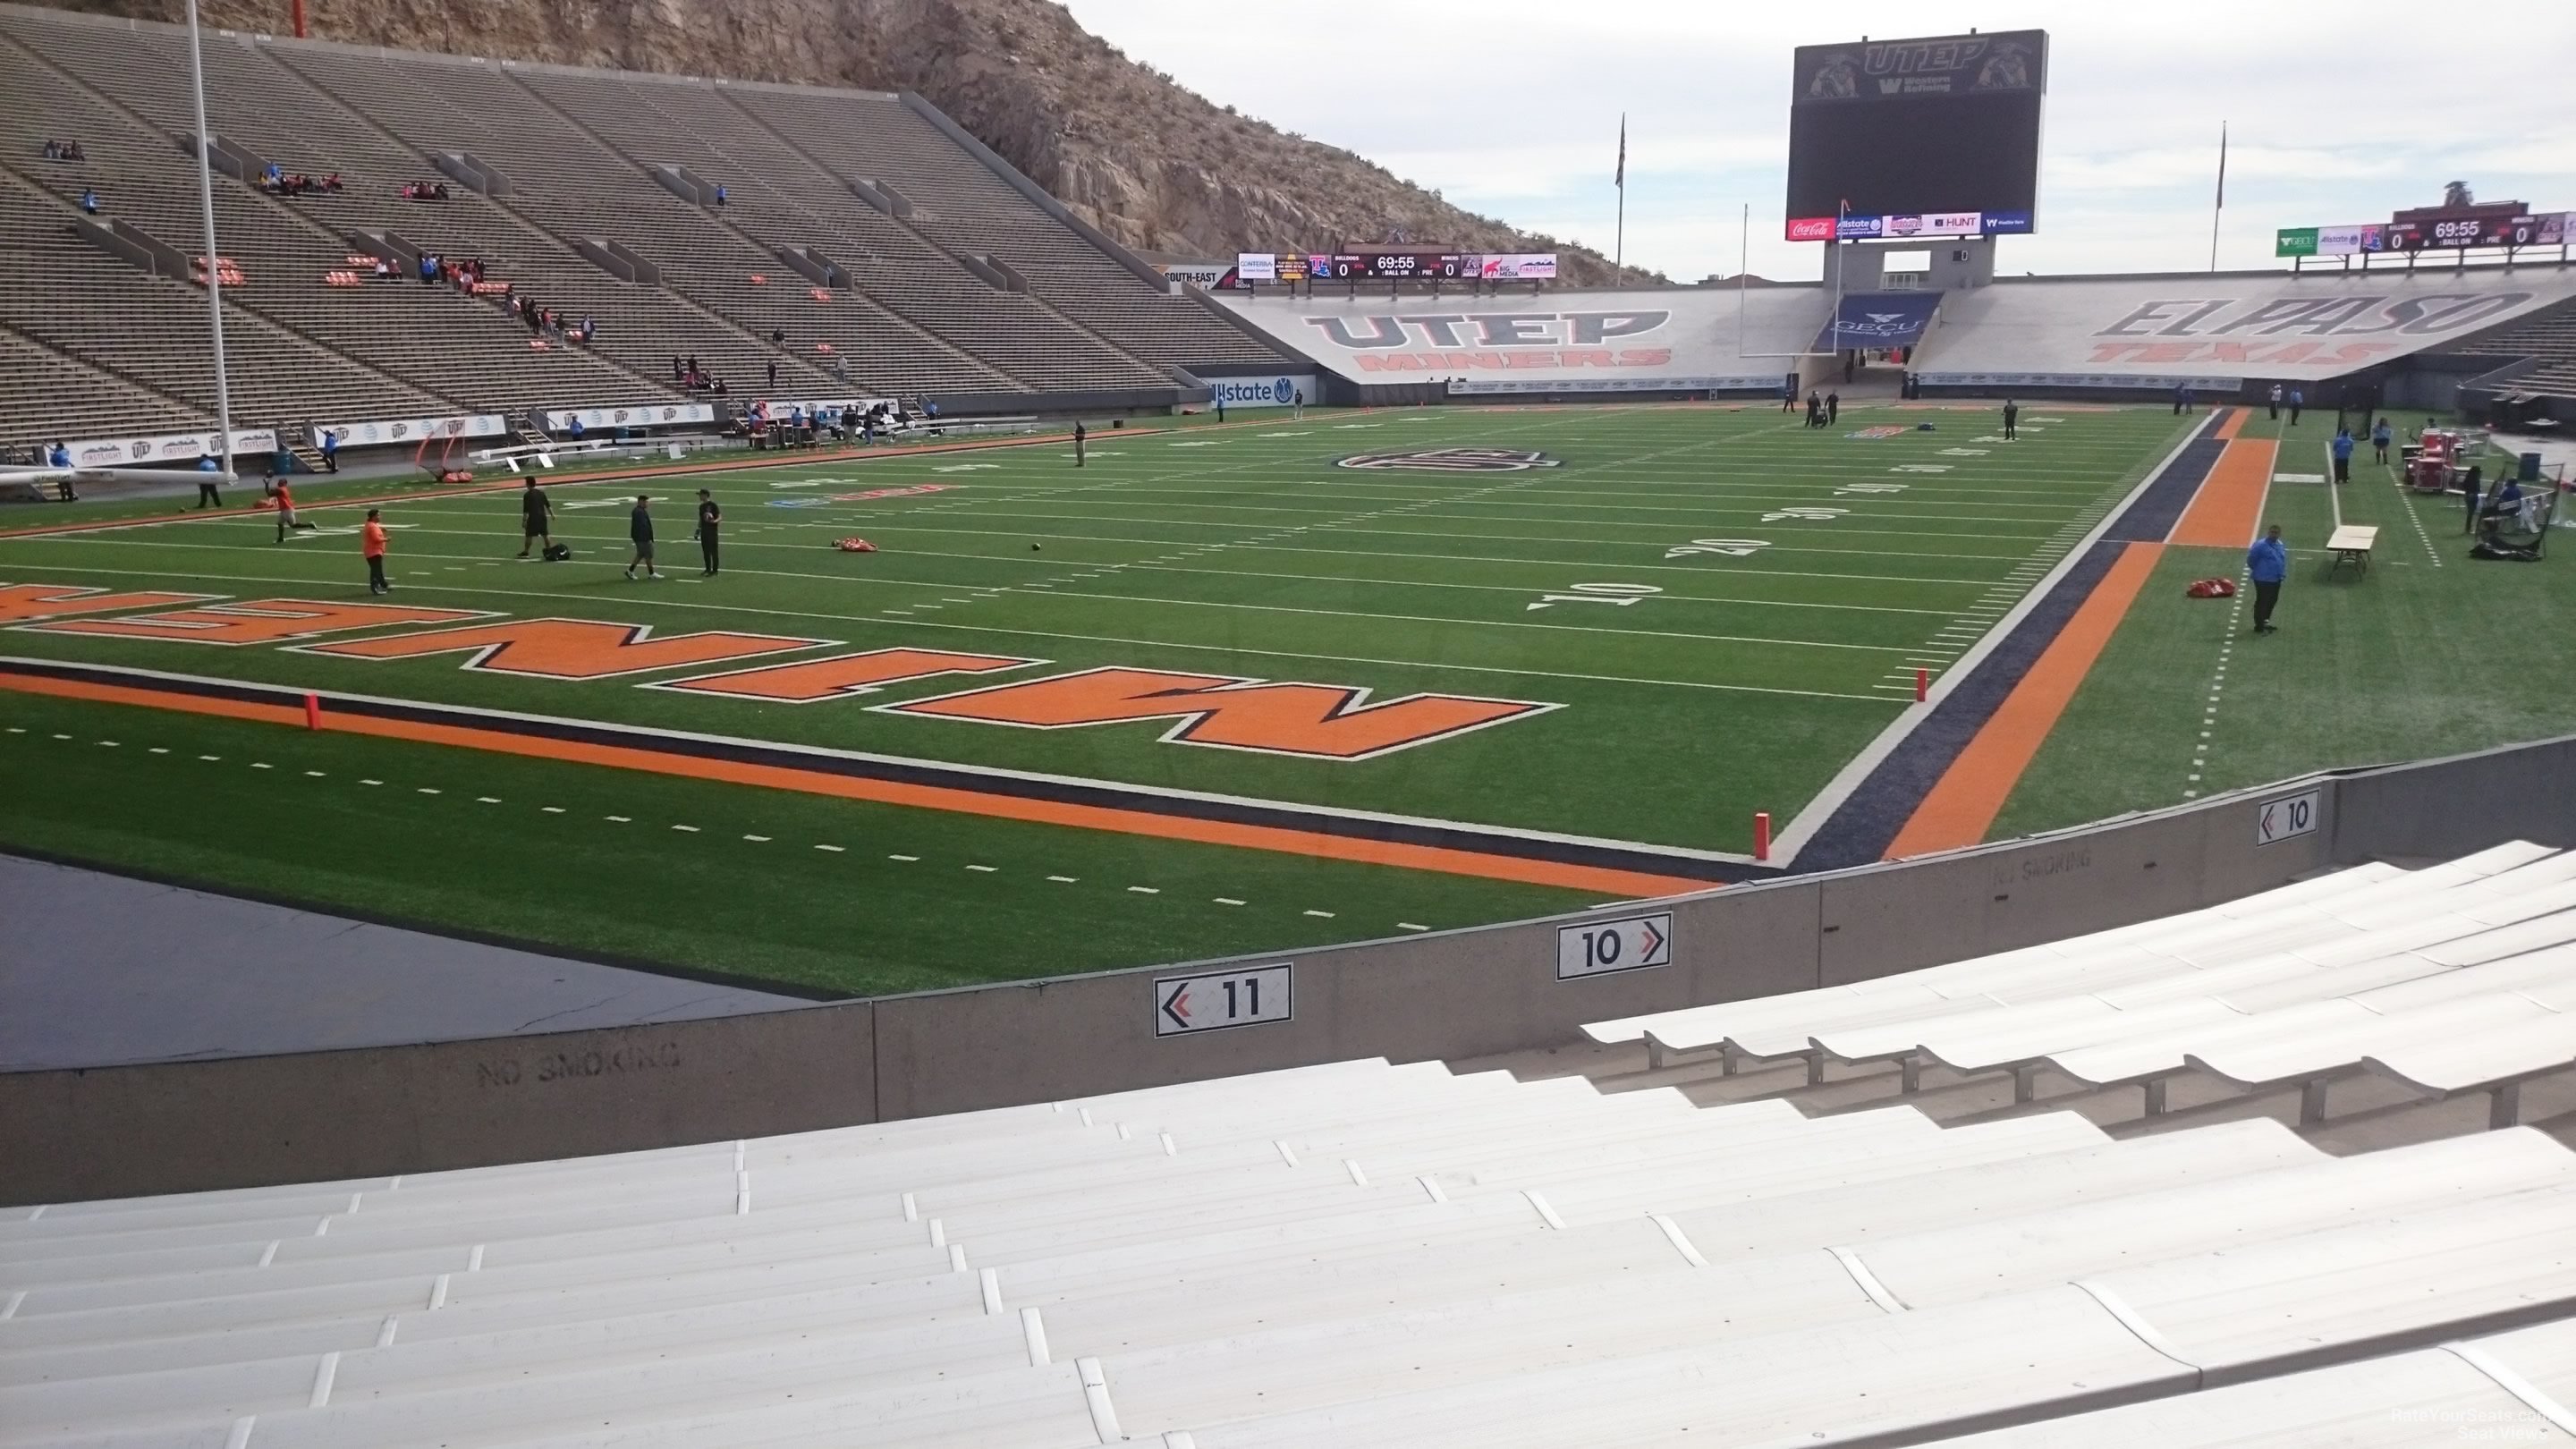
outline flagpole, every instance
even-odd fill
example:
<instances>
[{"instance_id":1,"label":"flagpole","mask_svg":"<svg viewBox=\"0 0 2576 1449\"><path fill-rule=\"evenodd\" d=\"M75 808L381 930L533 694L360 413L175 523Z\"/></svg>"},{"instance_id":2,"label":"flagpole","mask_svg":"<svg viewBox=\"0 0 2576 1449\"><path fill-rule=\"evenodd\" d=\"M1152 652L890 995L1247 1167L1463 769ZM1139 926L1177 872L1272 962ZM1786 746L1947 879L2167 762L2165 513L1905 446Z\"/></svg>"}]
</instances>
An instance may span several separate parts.
<instances>
[{"instance_id":1,"label":"flagpole","mask_svg":"<svg viewBox=\"0 0 2576 1449\"><path fill-rule=\"evenodd\" d=\"M2222 140L2213 210L2209 270L2214 273L2216 269L2221 215L2224 203L2224 187L2227 151L2227 122L2222 120Z\"/></svg>"},{"instance_id":2,"label":"flagpole","mask_svg":"<svg viewBox=\"0 0 2576 1449\"><path fill-rule=\"evenodd\" d=\"M1614 186L1617 191L1617 215L1614 233L1614 269L1615 285L1624 287L1624 174L1625 152L1625 116L1623 112L1620 127L1617 166L1614 175Z\"/></svg>"}]
</instances>

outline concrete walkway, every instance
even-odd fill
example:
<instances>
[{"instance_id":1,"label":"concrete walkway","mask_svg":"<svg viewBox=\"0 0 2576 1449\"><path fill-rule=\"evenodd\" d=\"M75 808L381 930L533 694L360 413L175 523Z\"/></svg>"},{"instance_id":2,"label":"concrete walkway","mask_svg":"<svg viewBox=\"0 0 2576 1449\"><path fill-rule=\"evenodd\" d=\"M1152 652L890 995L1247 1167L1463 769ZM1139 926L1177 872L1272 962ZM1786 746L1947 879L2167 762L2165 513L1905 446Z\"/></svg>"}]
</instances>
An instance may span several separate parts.
<instances>
[{"instance_id":1,"label":"concrete walkway","mask_svg":"<svg viewBox=\"0 0 2576 1449\"><path fill-rule=\"evenodd\" d=\"M531 953L0 854L0 1071L58 1069L392 1045L660 1022L784 1009L809 1004L794 997Z\"/></svg>"}]
</instances>

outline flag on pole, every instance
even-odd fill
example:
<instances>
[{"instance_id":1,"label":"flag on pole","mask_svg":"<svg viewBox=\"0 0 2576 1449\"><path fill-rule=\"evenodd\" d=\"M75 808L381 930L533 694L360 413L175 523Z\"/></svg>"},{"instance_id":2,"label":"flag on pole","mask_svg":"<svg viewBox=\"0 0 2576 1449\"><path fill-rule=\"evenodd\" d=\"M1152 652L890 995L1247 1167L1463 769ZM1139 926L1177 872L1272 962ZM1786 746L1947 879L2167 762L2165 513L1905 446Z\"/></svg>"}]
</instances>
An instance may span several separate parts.
<instances>
[{"instance_id":1,"label":"flag on pole","mask_svg":"<svg viewBox=\"0 0 2576 1449\"><path fill-rule=\"evenodd\" d=\"M2227 151L2227 123L2222 121L2222 142L2218 167L2215 206L2222 210L2224 203L2224 188Z\"/></svg>"},{"instance_id":2,"label":"flag on pole","mask_svg":"<svg viewBox=\"0 0 2576 1449\"><path fill-rule=\"evenodd\" d=\"M1626 145L1625 140L1625 116L1623 112L1620 123L1617 161L1614 173L1614 186L1624 189L1624 177Z\"/></svg>"}]
</instances>

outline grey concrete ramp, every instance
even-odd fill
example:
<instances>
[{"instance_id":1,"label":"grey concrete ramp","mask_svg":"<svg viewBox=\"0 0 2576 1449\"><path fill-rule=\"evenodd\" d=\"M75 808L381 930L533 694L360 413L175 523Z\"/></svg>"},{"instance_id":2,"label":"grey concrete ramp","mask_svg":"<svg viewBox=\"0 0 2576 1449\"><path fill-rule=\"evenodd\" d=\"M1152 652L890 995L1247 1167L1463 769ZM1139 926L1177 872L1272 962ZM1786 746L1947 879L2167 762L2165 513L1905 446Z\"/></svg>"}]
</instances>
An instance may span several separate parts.
<instances>
[{"instance_id":1,"label":"grey concrete ramp","mask_svg":"<svg viewBox=\"0 0 2576 1449\"><path fill-rule=\"evenodd\" d=\"M94 1067L473 1039L696 1019L807 1006L800 998L463 940L0 854L0 1072Z\"/></svg>"}]
</instances>

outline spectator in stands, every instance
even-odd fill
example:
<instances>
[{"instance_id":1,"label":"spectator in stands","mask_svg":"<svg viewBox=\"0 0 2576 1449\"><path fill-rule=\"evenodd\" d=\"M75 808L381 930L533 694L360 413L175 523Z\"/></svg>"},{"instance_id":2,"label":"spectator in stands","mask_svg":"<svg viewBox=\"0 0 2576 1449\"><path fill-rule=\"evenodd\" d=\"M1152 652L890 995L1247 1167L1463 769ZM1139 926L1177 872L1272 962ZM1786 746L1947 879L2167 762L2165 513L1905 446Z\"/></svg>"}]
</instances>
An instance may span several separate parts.
<instances>
[{"instance_id":1,"label":"spectator in stands","mask_svg":"<svg viewBox=\"0 0 2576 1449\"><path fill-rule=\"evenodd\" d=\"M727 384L721 377L717 377L712 380L711 386L713 394L720 397L727 396L729 392Z\"/></svg>"},{"instance_id":2,"label":"spectator in stands","mask_svg":"<svg viewBox=\"0 0 2576 1449\"><path fill-rule=\"evenodd\" d=\"M48 161L69 159L64 154L62 143L48 138L42 144L41 157Z\"/></svg>"},{"instance_id":3,"label":"spectator in stands","mask_svg":"<svg viewBox=\"0 0 2576 1449\"><path fill-rule=\"evenodd\" d=\"M272 162L266 168L263 174L263 180L269 190L282 189L283 181L282 167Z\"/></svg>"},{"instance_id":4,"label":"spectator in stands","mask_svg":"<svg viewBox=\"0 0 2576 1449\"><path fill-rule=\"evenodd\" d=\"M672 376L675 383L685 383L688 378L688 374L683 368L682 358L674 354L671 361Z\"/></svg>"},{"instance_id":5,"label":"spectator in stands","mask_svg":"<svg viewBox=\"0 0 2576 1449\"><path fill-rule=\"evenodd\" d=\"M2333 483L2344 484L2349 483L2349 465L2355 442L2348 429L2339 428L2330 446L2333 469Z\"/></svg>"},{"instance_id":6,"label":"spectator in stands","mask_svg":"<svg viewBox=\"0 0 2576 1449\"><path fill-rule=\"evenodd\" d=\"M2391 427L2386 417L2379 417L2371 430L2371 438L2374 448L2377 462L2384 465L2388 460L2388 450L2393 436Z\"/></svg>"},{"instance_id":7,"label":"spectator in stands","mask_svg":"<svg viewBox=\"0 0 2576 1449\"><path fill-rule=\"evenodd\" d=\"M338 470L336 458L339 442L335 431L326 429L320 435L320 450L324 460L326 472L335 474Z\"/></svg>"},{"instance_id":8,"label":"spectator in stands","mask_svg":"<svg viewBox=\"0 0 2576 1449\"><path fill-rule=\"evenodd\" d=\"M774 328L768 339L775 345L784 346L787 341L787 335L783 328Z\"/></svg>"},{"instance_id":9,"label":"spectator in stands","mask_svg":"<svg viewBox=\"0 0 2576 1449\"><path fill-rule=\"evenodd\" d=\"M635 506L630 514L630 536L634 549L634 558L625 571L626 578L632 580L639 565L646 570L648 578L657 581L662 579L654 565L654 530L649 508L649 496L638 494Z\"/></svg>"},{"instance_id":10,"label":"spectator in stands","mask_svg":"<svg viewBox=\"0 0 2576 1449\"><path fill-rule=\"evenodd\" d=\"M72 466L71 456L65 441L57 439L47 453L47 466L54 469L69 470ZM72 476L67 470L57 481L58 500L66 503L79 501Z\"/></svg>"},{"instance_id":11,"label":"spectator in stands","mask_svg":"<svg viewBox=\"0 0 2576 1449\"><path fill-rule=\"evenodd\" d=\"M367 510L361 532L361 551L369 572L369 593L379 595L390 591L393 587L385 576L386 531L380 520L380 509L371 507Z\"/></svg>"},{"instance_id":12,"label":"spectator in stands","mask_svg":"<svg viewBox=\"0 0 2576 1449\"><path fill-rule=\"evenodd\" d=\"M846 384L849 380L849 376L846 359L837 354L833 357L832 368L833 374L836 380Z\"/></svg>"},{"instance_id":13,"label":"spectator in stands","mask_svg":"<svg viewBox=\"0 0 2576 1449\"><path fill-rule=\"evenodd\" d=\"M923 397L920 401L920 408L924 416L929 420L936 421L939 416L939 408L935 401Z\"/></svg>"},{"instance_id":14,"label":"spectator in stands","mask_svg":"<svg viewBox=\"0 0 2576 1449\"><path fill-rule=\"evenodd\" d=\"M198 482L198 500L195 507L201 509L212 507L219 509L223 506L219 490L222 467L216 456L209 454L201 457L196 466L200 474L217 476L201 476Z\"/></svg>"},{"instance_id":15,"label":"spectator in stands","mask_svg":"<svg viewBox=\"0 0 2576 1449\"><path fill-rule=\"evenodd\" d=\"M321 179L320 189L328 193L338 193L344 189L344 184L340 174L336 172L328 173Z\"/></svg>"},{"instance_id":16,"label":"spectator in stands","mask_svg":"<svg viewBox=\"0 0 2576 1449\"><path fill-rule=\"evenodd\" d=\"M567 436L572 440L578 442L583 440L585 436L584 426L578 413L568 414Z\"/></svg>"},{"instance_id":17,"label":"spectator in stands","mask_svg":"<svg viewBox=\"0 0 2576 1449\"><path fill-rule=\"evenodd\" d=\"M774 359L767 362L766 367L766 385L769 390L774 391L777 385L778 365Z\"/></svg>"},{"instance_id":18,"label":"spectator in stands","mask_svg":"<svg viewBox=\"0 0 2576 1449\"><path fill-rule=\"evenodd\" d=\"M585 316L580 325L580 339L584 345L591 345L595 340L596 330L595 321L590 316Z\"/></svg>"},{"instance_id":19,"label":"spectator in stands","mask_svg":"<svg viewBox=\"0 0 2576 1449\"><path fill-rule=\"evenodd\" d=\"M86 214L95 215L101 210L98 195L94 189L84 188L79 198L80 209Z\"/></svg>"},{"instance_id":20,"label":"spectator in stands","mask_svg":"<svg viewBox=\"0 0 2576 1449\"><path fill-rule=\"evenodd\" d=\"M376 279L383 280L393 279L394 273L389 259L379 256L374 259L374 275Z\"/></svg>"},{"instance_id":21,"label":"spectator in stands","mask_svg":"<svg viewBox=\"0 0 2576 1449\"><path fill-rule=\"evenodd\" d=\"M2281 539L2281 529L2276 523L2268 528L2264 537L2249 548L2247 564L2248 575L2255 588L2256 598L2253 632L2259 635L2277 632L2277 627L2270 622L2288 569L2288 552Z\"/></svg>"},{"instance_id":22,"label":"spectator in stands","mask_svg":"<svg viewBox=\"0 0 2576 1449\"><path fill-rule=\"evenodd\" d=\"M440 276L440 263L435 253L423 252L420 256L418 268L420 278L424 285L435 285Z\"/></svg>"},{"instance_id":23,"label":"spectator in stands","mask_svg":"<svg viewBox=\"0 0 2576 1449\"><path fill-rule=\"evenodd\" d=\"M2289 424L2297 425L2304 406L2304 394L2302 389L2293 386L2288 395L2290 411Z\"/></svg>"},{"instance_id":24,"label":"spectator in stands","mask_svg":"<svg viewBox=\"0 0 2576 1449\"><path fill-rule=\"evenodd\" d=\"M726 185L719 183L716 189L715 196L715 206L724 207L729 201L729 191Z\"/></svg>"}]
</instances>

